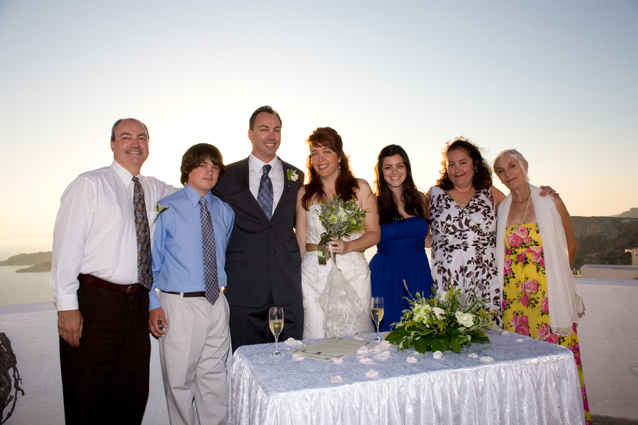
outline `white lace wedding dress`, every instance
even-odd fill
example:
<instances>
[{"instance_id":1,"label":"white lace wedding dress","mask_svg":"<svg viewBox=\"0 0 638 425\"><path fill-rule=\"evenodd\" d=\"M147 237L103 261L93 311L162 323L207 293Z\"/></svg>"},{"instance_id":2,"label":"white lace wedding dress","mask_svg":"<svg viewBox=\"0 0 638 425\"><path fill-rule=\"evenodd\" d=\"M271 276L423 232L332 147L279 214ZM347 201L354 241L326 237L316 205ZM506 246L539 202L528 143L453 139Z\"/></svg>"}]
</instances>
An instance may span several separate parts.
<instances>
[{"instance_id":1,"label":"white lace wedding dress","mask_svg":"<svg viewBox=\"0 0 638 425\"><path fill-rule=\"evenodd\" d=\"M343 255L337 255L336 260L344 279L341 279L337 270L331 272L334 266L332 259L328 260L326 265L319 265L317 252L306 252L303 259L302 268L302 283L304 314L303 338L320 338L374 332L374 327L370 314L370 300L371 296L370 269L363 253L353 252ZM320 208L319 203L311 206L307 214L307 243L316 244L320 241L320 235L324 230L318 217ZM345 240L354 240L361 236L361 232ZM330 282L327 289L326 282Z\"/></svg>"}]
</instances>

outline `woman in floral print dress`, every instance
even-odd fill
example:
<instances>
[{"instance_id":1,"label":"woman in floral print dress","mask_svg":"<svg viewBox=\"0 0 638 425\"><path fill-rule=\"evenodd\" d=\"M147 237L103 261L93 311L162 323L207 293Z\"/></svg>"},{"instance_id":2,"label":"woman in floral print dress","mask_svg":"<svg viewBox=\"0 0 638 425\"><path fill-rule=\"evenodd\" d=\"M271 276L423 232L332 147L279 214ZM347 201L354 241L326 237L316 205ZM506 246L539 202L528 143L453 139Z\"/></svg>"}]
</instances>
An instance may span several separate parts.
<instances>
[{"instance_id":1,"label":"woman in floral print dress","mask_svg":"<svg viewBox=\"0 0 638 425\"><path fill-rule=\"evenodd\" d=\"M566 347L572 351L577 367L582 391L586 422L591 425L577 332L578 308L570 268L576 253L576 245L570 216L562 200L558 198L543 200L536 195L541 191L527 182L527 163L520 153L514 150L507 150L500 153L494 161L494 171L511 192L499 209L497 252L500 268L499 275L502 286L503 327L507 330Z\"/></svg>"},{"instance_id":2,"label":"woman in floral print dress","mask_svg":"<svg viewBox=\"0 0 638 425\"><path fill-rule=\"evenodd\" d=\"M501 298L498 292L496 260L495 259L497 215L496 210L500 201L505 197L503 193L492 186L491 170L475 144L464 138L457 138L452 143L448 142L443 157L441 177L428 192L432 234L431 238L432 256L432 276L436 290L448 290L450 286L458 286L467 296L478 296L489 300L490 309L496 313L495 324L500 325L500 312Z\"/></svg>"}]
</instances>

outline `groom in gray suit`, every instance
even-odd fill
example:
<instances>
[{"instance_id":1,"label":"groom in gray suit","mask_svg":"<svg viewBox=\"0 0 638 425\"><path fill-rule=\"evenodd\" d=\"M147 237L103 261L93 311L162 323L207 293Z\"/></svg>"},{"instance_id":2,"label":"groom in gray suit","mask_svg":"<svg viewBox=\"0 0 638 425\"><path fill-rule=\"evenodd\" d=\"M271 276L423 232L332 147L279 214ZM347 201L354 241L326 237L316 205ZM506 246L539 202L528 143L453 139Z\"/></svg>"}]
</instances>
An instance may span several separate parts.
<instances>
[{"instance_id":1,"label":"groom in gray suit","mask_svg":"<svg viewBox=\"0 0 638 425\"><path fill-rule=\"evenodd\" d=\"M294 231L297 192L304 179L303 173L295 167L280 160L275 154L280 146L282 121L279 115L271 106L262 106L253 113L249 121L248 136L252 144L252 152L248 158L229 165L214 190L214 194L230 205L235 212L235 223L227 249L225 267L229 282L224 293L230 306L230 328L233 351L243 345L263 343L275 341L268 327L268 309L273 306L283 307L285 323L280 341L290 337L301 340L303 331L303 310L301 284L301 257Z\"/></svg>"}]
</instances>

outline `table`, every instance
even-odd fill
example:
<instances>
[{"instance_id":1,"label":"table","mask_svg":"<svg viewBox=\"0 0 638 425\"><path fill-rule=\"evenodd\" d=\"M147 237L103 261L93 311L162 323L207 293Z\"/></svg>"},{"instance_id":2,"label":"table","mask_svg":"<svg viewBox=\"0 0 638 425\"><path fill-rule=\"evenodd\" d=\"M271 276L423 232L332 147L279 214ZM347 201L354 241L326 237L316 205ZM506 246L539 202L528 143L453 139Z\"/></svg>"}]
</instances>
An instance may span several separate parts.
<instances>
[{"instance_id":1,"label":"table","mask_svg":"<svg viewBox=\"0 0 638 425\"><path fill-rule=\"evenodd\" d=\"M315 425L358 424L584 424L583 402L573 353L566 348L509 332L487 332L492 341L488 344L475 343L461 353L446 351L440 359L434 359L431 352L422 355L411 349L402 352L391 346L388 360L375 360L370 364L361 364L354 354L338 364L307 359L296 361L288 354L279 358L268 356L274 349L274 343L240 347L234 354L229 380L228 420L230 424L311 424ZM341 375L342 382L332 384L330 376ZM379 374L372 379L365 375L371 368ZM493 362L483 363L481 357L492 357ZM363 338L371 342L375 334L366 334ZM414 357L418 362L409 364L408 357ZM478 354L478 358L469 358L472 353ZM280 348L293 349L280 343ZM308 344L318 340L303 340Z\"/></svg>"}]
</instances>

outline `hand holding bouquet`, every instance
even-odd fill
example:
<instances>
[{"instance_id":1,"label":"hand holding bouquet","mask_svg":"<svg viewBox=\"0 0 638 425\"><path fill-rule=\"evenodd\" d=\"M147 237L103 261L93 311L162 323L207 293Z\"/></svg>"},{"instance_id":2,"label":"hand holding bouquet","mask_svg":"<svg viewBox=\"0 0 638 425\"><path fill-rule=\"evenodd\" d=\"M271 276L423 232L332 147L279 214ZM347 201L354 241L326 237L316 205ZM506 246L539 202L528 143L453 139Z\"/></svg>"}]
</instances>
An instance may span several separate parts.
<instances>
[{"instance_id":1,"label":"hand holding bouquet","mask_svg":"<svg viewBox=\"0 0 638 425\"><path fill-rule=\"evenodd\" d=\"M335 254L330 252L326 247L332 238L339 240L350 236L354 233L365 229L365 225L364 218L366 211L359 206L354 200L344 202L339 195L334 194L332 201L325 200L321 207L319 214L319 218L325 230L321 235L320 241L318 245L318 254L319 264L326 265L326 260L332 257L336 266Z\"/></svg>"}]
</instances>

